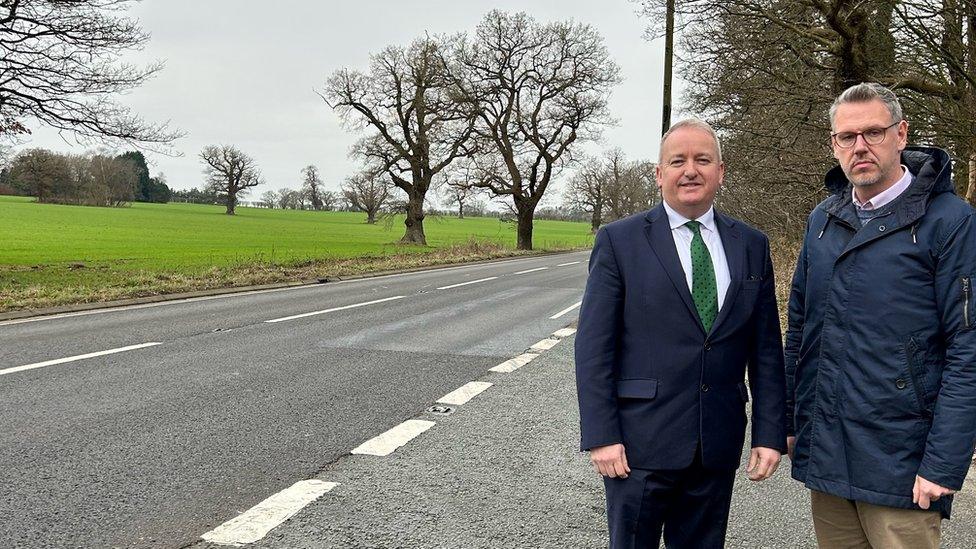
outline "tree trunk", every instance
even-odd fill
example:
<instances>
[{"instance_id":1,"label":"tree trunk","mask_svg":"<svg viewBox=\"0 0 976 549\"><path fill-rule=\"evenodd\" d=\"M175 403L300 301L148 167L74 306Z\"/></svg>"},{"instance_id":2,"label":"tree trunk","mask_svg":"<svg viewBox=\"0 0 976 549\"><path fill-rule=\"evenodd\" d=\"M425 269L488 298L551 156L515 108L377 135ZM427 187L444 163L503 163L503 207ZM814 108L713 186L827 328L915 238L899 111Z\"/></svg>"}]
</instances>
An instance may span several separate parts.
<instances>
[{"instance_id":1,"label":"tree trunk","mask_svg":"<svg viewBox=\"0 0 976 549\"><path fill-rule=\"evenodd\" d=\"M235 215L236 202L236 194L228 193L226 201L226 215Z\"/></svg>"},{"instance_id":2,"label":"tree trunk","mask_svg":"<svg viewBox=\"0 0 976 549\"><path fill-rule=\"evenodd\" d=\"M522 250L533 250L532 238L533 228L534 206L526 205L521 205L516 202L517 214L517 249Z\"/></svg>"},{"instance_id":3,"label":"tree trunk","mask_svg":"<svg viewBox=\"0 0 976 549\"><path fill-rule=\"evenodd\" d=\"M374 211L367 211L367 224L375 224L376 220L376 212Z\"/></svg>"},{"instance_id":4,"label":"tree trunk","mask_svg":"<svg viewBox=\"0 0 976 549\"><path fill-rule=\"evenodd\" d=\"M424 214L423 209L424 198L423 194L417 193L410 193L409 195L405 222L406 232L399 243L406 244L427 245L423 227Z\"/></svg>"},{"instance_id":5,"label":"tree trunk","mask_svg":"<svg viewBox=\"0 0 976 549\"><path fill-rule=\"evenodd\" d=\"M464 218L463 207L463 201L459 201L459 210L458 219L462 219Z\"/></svg>"}]
</instances>

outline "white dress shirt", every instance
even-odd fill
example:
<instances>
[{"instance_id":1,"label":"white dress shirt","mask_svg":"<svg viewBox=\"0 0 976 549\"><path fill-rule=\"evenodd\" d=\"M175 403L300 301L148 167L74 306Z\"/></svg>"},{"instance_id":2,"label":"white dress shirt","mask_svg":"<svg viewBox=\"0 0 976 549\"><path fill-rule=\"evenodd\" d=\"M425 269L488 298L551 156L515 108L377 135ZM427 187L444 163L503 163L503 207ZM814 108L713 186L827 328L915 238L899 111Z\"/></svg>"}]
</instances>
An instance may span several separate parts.
<instances>
[{"instance_id":1,"label":"white dress shirt","mask_svg":"<svg viewBox=\"0 0 976 549\"><path fill-rule=\"evenodd\" d=\"M696 220L701 223L701 232L702 238L709 252L715 273L717 288L718 308L722 308L731 279L725 252L717 227L713 208L709 208L707 212ZM694 234L692 230L685 225L690 219L683 216L670 207L666 201L662 201L669 220L672 235L681 265L685 273L689 292L693 289L691 249L691 244Z\"/></svg>"}]
</instances>

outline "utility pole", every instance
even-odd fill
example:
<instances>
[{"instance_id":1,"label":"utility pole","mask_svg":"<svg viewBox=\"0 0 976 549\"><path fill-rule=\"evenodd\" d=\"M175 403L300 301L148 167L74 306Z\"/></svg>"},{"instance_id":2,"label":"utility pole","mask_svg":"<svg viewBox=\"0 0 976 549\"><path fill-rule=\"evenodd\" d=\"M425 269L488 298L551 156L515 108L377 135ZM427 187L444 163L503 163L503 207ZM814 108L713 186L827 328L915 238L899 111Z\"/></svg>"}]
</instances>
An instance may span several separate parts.
<instances>
[{"instance_id":1,"label":"utility pole","mask_svg":"<svg viewBox=\"0 0 976 549\"><path fill-rule=\"evenodd\" d=\"M673 46L674 22L675 0L667 0L666 15L665 59L664 76L663 103L662 135L667 132L671 124L671 110L672 68Z\"/></svg>"}]
</instances>

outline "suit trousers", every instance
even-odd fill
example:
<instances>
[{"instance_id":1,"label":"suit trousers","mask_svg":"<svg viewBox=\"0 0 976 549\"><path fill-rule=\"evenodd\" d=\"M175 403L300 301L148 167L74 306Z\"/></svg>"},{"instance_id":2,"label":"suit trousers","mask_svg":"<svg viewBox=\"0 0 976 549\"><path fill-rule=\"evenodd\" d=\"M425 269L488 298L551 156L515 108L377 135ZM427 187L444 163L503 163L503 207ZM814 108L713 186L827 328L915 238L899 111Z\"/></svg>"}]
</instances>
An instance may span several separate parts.
<instances>
[{"instance_id":1,"label":"suit trousers","mask_svg":"<svg viewBox=\"0 0 976 549\"><path fill-rule=\"evenodd\" d=\"M916 510L889 507L849 500L811 489L812 516L819 548L825 549L938 549L941 535L941 516L938 511Z\"/></svg>"},{"instance_id":2,"label":"suit trousers","mask_svg":"<svg viewBox=\"0 0 976 549\"><path fill-rule=\"evenodd\" d=\"M626 479L604 477L611 549L658 549L662 532L667 549L718 549L723 547L727 528L735 470L708 470L702 467L700 447L691 465L681 470L650 470L633 468Z\"/></svg>"}]
</instances>

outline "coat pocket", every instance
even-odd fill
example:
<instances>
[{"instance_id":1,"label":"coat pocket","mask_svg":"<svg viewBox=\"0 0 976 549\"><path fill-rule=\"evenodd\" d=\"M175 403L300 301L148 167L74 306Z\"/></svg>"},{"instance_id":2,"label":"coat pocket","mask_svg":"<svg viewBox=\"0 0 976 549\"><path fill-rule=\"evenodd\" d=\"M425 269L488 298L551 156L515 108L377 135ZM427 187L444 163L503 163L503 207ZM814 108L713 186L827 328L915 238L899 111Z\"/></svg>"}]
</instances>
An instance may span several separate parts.
<instances>
[{"instance_id":1,"label":"coat pocket","mask_svg":"<svg viewBox=\"0 0 976 549\"><path fill-rule=\"evenodd\" d=\"M923 416L927 417L931 417L931 411L928 405L928 391L925 385L924 377L925 373L924 368L924 354L914 337L910 337L905 346L905 354L906 358L909 383L914 393L918 407Z\"/></svg>"},{"instance_id":2,"label":"coat pocket","mask_svg":"<svg viewBox=\"0 0 976 549\"><path fill-rule=\"evenodd\" d=\"M642 378L631 378L629 379L621 379L617 381L617 394L618 398L635 399L652 399L656 397L658 381L656 379Z\"/></svg>"}]
</instances>

